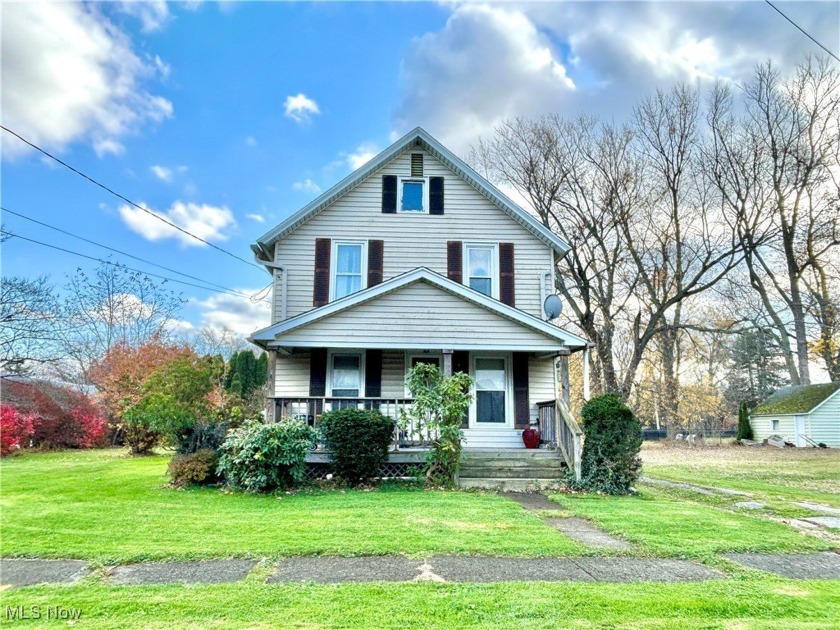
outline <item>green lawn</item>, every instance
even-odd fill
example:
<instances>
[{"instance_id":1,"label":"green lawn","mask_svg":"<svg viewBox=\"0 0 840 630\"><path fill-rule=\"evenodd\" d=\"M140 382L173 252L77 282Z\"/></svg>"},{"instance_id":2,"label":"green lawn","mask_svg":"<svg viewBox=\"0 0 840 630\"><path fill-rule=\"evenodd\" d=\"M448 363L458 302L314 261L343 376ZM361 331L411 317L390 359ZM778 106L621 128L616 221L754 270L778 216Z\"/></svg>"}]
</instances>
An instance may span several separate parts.
<instances>
[{"instance_id":1,"label":"green lawn","mask_svg":"<svg viewBox=\"0 0 840 630\"><path fill-rule=\"evenodd\" d=\"M265 628L283 627L398 628L622 628L671 630L724 628L742 630L764 628L795 630L835 628L840 615L840 590L835 582L747 579L681 584L503 583L491 585L465 585L451 584L267 585L248 582L226 585L200 586L112 587L89 585L62 587L30 587L1 593L0 621L6 623L7 606L55 605L82 610L82 618L77 627L108 629L137 628ZM45 620L8 625L24 627L57 627L57 622Z\"/></svg>"},{"instance_id":2,"label":"green lawn","mask_svg":"<svg viewBox=\"0 0 840 630\"><path fill-rule=\"evenodd\" d=\"M647 442L642 449L643 474L656 478L702 485L715 486L751 492L759 499L816 502L840 508L840 449L807 449L733 446L708 448L678 448Z\"/></svg>"},{"instance_id":3,"label":"green lawn","mask_svg":"<svg viewBox=\"0 0 840 630\"><path fill-rule=\"evenodd\" d=\"M402 489L269 495L225 494L216 489L173 490L165 487L166 457L130 458L121 449L32 455L5 459L0 465L2 488L0 527L3 555L77 558L109 563L156 559L244 556L271 557L313 554L340 555L462 553L513 555L574 555L587 551L509 500L490 494Z\"/></svg>"},{"instance_id":4,"label":"green lawn","mask_svg":"<svg viewBox=\"0 0 840 630\"><path fill-rule=\"evenodd\" d=\"M221 493L218 489L174 490L165 487L166 457L132 458L117 450L28 455L0 461L0 542L3 555L80 558L103 564L148 559L250 556L266 558L243 582L219 585L107 586L101 569L77 584L18 588L0 592L0 623L27 627L56 627L56 620L10 622L8 607L57 606L82 609L81 627L107 628L318 627L367 628L452 628L456 627L726 629L780 628L795 629L836 628L840 613L840 586L837 581L792 581L742 569L713 556L716 552L754 549L782 551L824 549L829 544L782 524L752 515L735 514L714 504L655 489L644 489L638 497L555 495L569 510L634 543L632 555L689 556L727 571L729 578L699 583L614 584L568 583L271 585L264 582L276 558L298 554L406 554L461 553L519 555L571 555L600 553L580 546L510 500L491 494L464 492L426 492L398 486L376 490L263 496Z\"/></svg>"},{"instance_id":5,"label":"green lawn","mask_svg":"<svg viewBox=\"0 0 840 630\"><path fill-rule=\"evenodd\" d=\"M749 514L736 514L692 500L676 498L666 492L645 488L635 497L612 497L593 495L556 495L553 499L568 507L577 515L592 520L608 532L618 535L653 555L699 557L728 552L755 551L786 552L828 549L832 546L823 540L807 535L789 526Z\"/></svg>"}]
</instances>

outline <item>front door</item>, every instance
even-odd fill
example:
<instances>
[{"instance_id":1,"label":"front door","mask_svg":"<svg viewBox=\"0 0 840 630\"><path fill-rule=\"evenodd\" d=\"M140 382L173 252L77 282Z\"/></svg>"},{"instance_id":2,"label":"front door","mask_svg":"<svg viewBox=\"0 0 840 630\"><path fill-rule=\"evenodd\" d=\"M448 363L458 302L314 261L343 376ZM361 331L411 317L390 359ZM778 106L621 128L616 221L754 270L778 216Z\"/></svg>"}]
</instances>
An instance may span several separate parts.
<instances>
[{"instance_id":1,"label":"front door","mask_svg":"<svg viewBox=\"0 0 840 630\"><path fill-rule=\"evenodd\" d=\"M471 415L471 428L496 428L503 429L512 427L512 415L510 411L508 367L508 358L504 356L474 356L473 372L475 380L475 398Z\"/></svg>"},{"instance_id":2,"label":"front door","mask_svg":"<svg viewBox=\"0 0 840 630\"><path fill-rule=\"evenodd\" d=\"M797 447L805 447L806 445L804 437L805 433L805 415L796 415L794 418L795 440L794 442Z\"/></svg>"}]
</instances>

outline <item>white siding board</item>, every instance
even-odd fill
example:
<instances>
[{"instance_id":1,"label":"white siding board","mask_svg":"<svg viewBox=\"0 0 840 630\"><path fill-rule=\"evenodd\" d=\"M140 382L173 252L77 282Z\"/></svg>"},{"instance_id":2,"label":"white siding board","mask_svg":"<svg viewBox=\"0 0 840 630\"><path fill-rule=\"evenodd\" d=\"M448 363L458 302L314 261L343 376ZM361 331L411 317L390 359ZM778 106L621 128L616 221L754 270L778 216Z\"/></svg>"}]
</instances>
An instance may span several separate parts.
<instances>
[{"instance_id":1,"label":"white siding board","mask_svg":"<svg viewBox=\"0 0 840 630\"><path fill-rule=\"evenodd\" d=\"M417 282L283 334L279 340L279 344L309 343L327 345L339 340L344 344L357 342L363 348L374 339L388 339L396 341L406 348L421 347L434 343L442 349L459 346L468 340L484 346L515 351L520 344L528 344L557 347L558 341L469 302L425 282Z\"/></svg>"},{"instance_id":2,"label":"white siding board","mask_svg":"<svg viewBox=\"0 0 840 630\"><path fill-rule=\"evenodd\" d=\"M538 418L538 412L537 403L556 399L557 395L556 390L554 368L554 357L549 357L539 358L532 356L529 360L529 396L530 412L529 419L533 421Z\"/></svg>"},{"instance_id":3,"label":"white siding board","mask_svg":"<svg viewBox=\"0 0 840 630\"><path fill-rule=\"evenodd\" d=\"M815 410L811 412L810 416L806 421L806 425L809 430L809 437L818 443L824 443L830 447L840 447L840 389Z\"/></svg>"},{"instance_id":4,"label":"white siding board","mask_svg":"<svg viewBox=\"0 0 840 630\"><path fill-rule=\"evenodd\" d=\"M755 440L762 441L773 435L782 435L787 442L795 443L794 437L795 433L794 420L794 416L790 415L779 415L777 416L758 416L751 419L752 426ZM778 429L774 431L772 427L772 422L775 418L779 421Z\"/></svg>"},{"instance_id":5,"label":"white siding board","mask_svg":"<svg viewBox=\"0 0 840 630\"><path fill-rule=\"evenodd\" d=\"M405 380L405 352L401 350L389 350L383 351L382 372L382 397L387 398L402 398L406 396L404 384Z\"/></svg>"},{"instance_id":6,"label":"white siding board","mask_svg":"<svg viewBox=\"0 0 840 630\"><path fill-rule=\"evenodd\" d=\"M552 251L549 247L428 153L424 153L424 175L445 177L445 213L441 216L418 214L381 214L381 175L409 175L411 153L420 151L409 149L278 242L275 248L275 260L288 268L288 317L311 309L314 262L314 242L316 238L379 239L384 241L383 276L385 280L422 266L446 274L446 241L514 242L516 282L516 307L537 316L541 315L540 292L541 273L551 270Z\"/></svg>"},{"instance_id":7,"label":"white siding board","mask_svg":"<svg viewBox=\"0 0 840 630\"><path fill-rule=\"evenodd\" d=\"M304 397L309 395L309 380L310 358L309 351L293 352L291 355L277 354L275 376L275 397Z\"/></svg>"}]
</instances>

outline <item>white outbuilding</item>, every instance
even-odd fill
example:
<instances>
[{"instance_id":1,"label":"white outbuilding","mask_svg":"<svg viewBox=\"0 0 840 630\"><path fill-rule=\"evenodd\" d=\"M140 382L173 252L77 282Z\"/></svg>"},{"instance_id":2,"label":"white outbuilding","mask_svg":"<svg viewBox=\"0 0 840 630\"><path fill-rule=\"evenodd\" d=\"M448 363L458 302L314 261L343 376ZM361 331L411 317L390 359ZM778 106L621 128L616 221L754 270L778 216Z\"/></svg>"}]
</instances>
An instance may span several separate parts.
<instances>
[{"instance_id":1,"label":"white outbuilding","mask_svg":"<svg viewBox=\"0 0 840 630\"><path fill-rule=\"evenodd\" d=\"M750 418L755 440L764 440L772 436L782 436L785 440L799 447L815 446L821 444L829 447L840 448L840 382L814 385L784 387L774 393L752 411Z\"/></svg>"}]
</instances>

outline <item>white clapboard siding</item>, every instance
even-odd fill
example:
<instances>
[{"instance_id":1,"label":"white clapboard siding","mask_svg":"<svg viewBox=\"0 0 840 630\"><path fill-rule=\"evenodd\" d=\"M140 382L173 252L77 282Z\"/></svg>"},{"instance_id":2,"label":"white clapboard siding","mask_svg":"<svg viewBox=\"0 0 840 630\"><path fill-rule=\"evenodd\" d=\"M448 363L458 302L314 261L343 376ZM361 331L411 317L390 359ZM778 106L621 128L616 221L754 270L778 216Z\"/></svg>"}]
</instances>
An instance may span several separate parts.
<instances>
[{"instance_id":1,"label":"white clapboard siding","mask_svg":"<svg viewBox=\"0 0 840 630\"><path fill-rule=\"evenodd\" d=\"M809 423L809 437L817 443L823 443L830 447L836 448L840 446L840 390L838 390L811 413L809 419L806 419L806 423Z\"/></svg>"},{"instance_id":2,"label":"white clapboard siding","mask_svg":"<svg viewBox=\"0 0 840 630\"><path fill-rule=\"evenodd\" d=\"M339 341L345 346L358 342L358 347L363 347L370 342L373 334L378 339L390 339L406 348L423 348L432 345L440 349L477 347L509 350L524 345L556 348L561 342L494 313L434 286L420 281L405 286L356 306L284 333L282 339L285 345L306 343L328 346Z\"/></svg>"},{"instance_id":3,"label":"white clapboard siding","mask_svg":"<svg viewBox=\"0 0 840 630\"><path fill-rule=\"evenodd\" d=\"M288 303L287 316L291 317L313 308L314 244L316 238L351 239L375 239L384 241L383 272L384 280L422 266L446 275L447 267L446 241L514 242L516 292L516 307L541 317L540 288L543 272L552 270L554 251L428 153L424 153L424 176L445 176L444 215L412 214L382 214L381 209L381 175L408 175L410 171L410 154L420 149L409 149L362 182L352 190L276 243L275 260L288 268ZM276 300L280 300L280 282L277 278ZM275 316L279 318L280 308L277 304Z\"/></svg>"},{"instance_id":4,"label":"white clapboard siding","mask_svg":"<svg viewBox=\"0 0 840 630\"><path fill-rule=\"evenodd\" d=\"M529 360L529 400L530 408L529 419L533 421L538 418L538 412L537 403L547 401L555 400L557 397L557 393L554 369L554 357L539 358L532 356Z\"/></svg>"},{"instance_id":5,"label":"white clapboard siding","mask_svg":"<svg viewBox=\"0 0 840 630\"><path fill-rule=\"evenodd\" d=\"M776 416L756 416L751 419L751 425L753 429L754 439L758 441L763 441L773 435L779 435L783 436L785 440L795 444L795 427L793 415L778 415ZM778 420L778 428L773 430L773 420Z\"/></svg>"},{"instance_id":6,"label":"white clapboard siding","mask_svg":"<svg viewBox=\"0 0 840 630\"><path fill-rule=\"evenodd\" d=\"M382 397L387 398L401 398L406 397L405 386L405 352L402 350L383 350L382 367Z\"/></svg>"},{"instance_id":7,"label":"white clapboard siding","mask_svg":"<svg viewBox=\"0 0 840 630\"><path fill-rule=\"evenodd\" d=\"M278 353L276 361L275 397L304 397L309 395L309 379L310 357L309 351L300 351L287 355Z\"/></svg>"}]
</instances>

